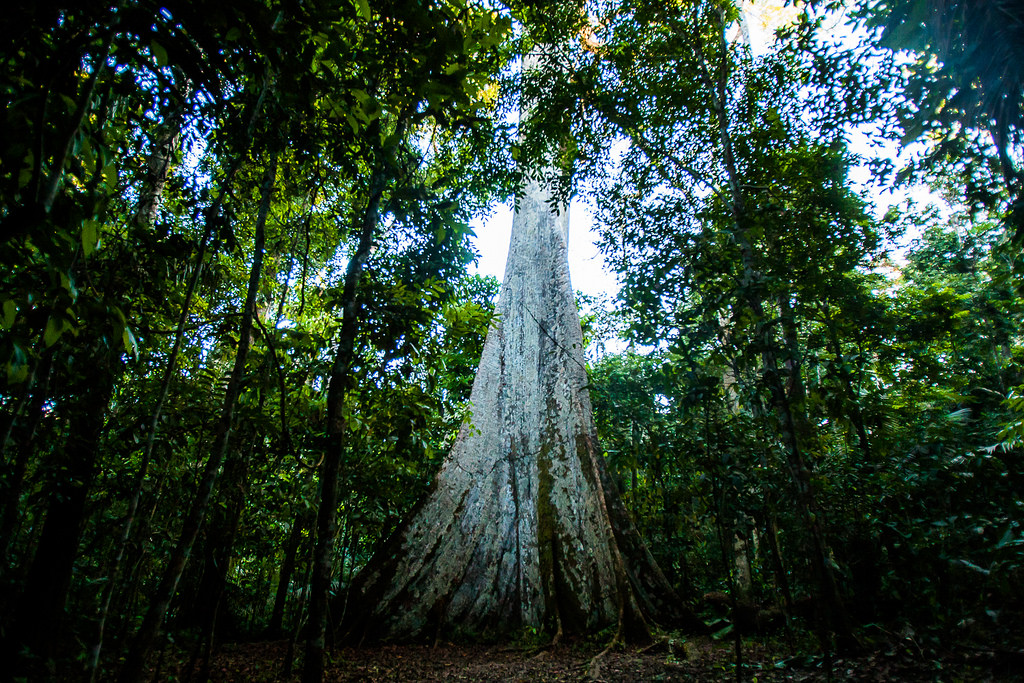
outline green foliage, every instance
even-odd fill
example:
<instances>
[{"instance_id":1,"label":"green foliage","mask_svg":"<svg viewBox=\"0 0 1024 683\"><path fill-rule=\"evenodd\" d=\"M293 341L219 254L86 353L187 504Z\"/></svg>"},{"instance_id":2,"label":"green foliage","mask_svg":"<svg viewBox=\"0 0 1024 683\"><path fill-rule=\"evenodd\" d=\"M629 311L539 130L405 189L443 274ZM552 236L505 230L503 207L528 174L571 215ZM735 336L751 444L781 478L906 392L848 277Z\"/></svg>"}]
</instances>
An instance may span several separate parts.
<instances>
[{"instance_id":1,"label":"green foliage","mask_svg":"<svg viewBox=\"0 0 1024 683\"><path fill-rule=\"evenodd\" d=\"M1020 39L1024 16L1018 4L1006 1L946 0L931 3L921 0L864 0L853 4L848 16L860 28L869 32L871 46L886 50L900 62L903 74L893 80L900 93L895 114L901 144L923 143L923 152L899 173L903 178L928 177L934 182L957 176L962 199L976 209L994 211L1006 221L1017 243L1022 235L1020 150L1024 105L1020 97L1024 76L1020 66L1024 48ZM844 3L814 1L809 4L835 10ZM817 53L822 56L832 50L823 46Z\"/></svg>"},{"instance_id":2,"label":"green foliage","mask_svg":"<svg viewBox=\"0 0 1024 683\"><path fill-rule=\"evenodd\" d=\"M308 473L322 457L327 381L342 312L335 309L366 205L379 200L378 233L357 304L359 382L345 409L355 437L346 445L348 501L350 564L410 506L458 428L475 360L488 322L494 284L467 279L469 217L508 193L510 174L502 153L508 133L494 107L493 84L505 61L511 20L497 11L463 3L346 3L308 7L254 2L230 5L137 3L118 8L18 9L23 36L6 36L1 58L6 124L0 144L2 327L4 435L3 628L14 627L9 607L34 600L28 568L43 561L45 547L30 530L55 518L69 485L82 493L82 509L67 512L66 528L80 528L58 553L77 562L60 565L71 601L38 619L65 620L67 633L85 643L94 637L87 621L104 606L96 589L116 580L107 633L133 631L179 533L211 442L240 340L241 307L255 254L254 225L266 214L266 245L256 301L257 314L234 411L231 445L210 522L171 609L172 624L184 626L202 610L207 576L218 561L231 561L228 616L238 628L257 628L266 616L255 594L266 594L289 526L316 502ZM138 511L123 550L119 538L138 491ZM245 600L253 604L247 626L230 613ZM243 504L237 533L226 529L239 499ZM269 163L278 165L271 193L264 184ZM103 436L79 446L83 428ZM375 168L385 178L382 188L368 182ZM300 568L308 563L308 544L299 544ZM43 655L45 640L24 642ZM108 576L114 556L122 573Z\"/></svg>"},{"instance_id":3,"label":"green foliage","mask_svg":"<svg viewBox=\"0 0 1024 683\"><path fill-rule=\"evenodd\" d=\"M601 25L602 46L589 77L589 105L624 142L597 191L603 249L623 280L620 302L626 335L651 350L604 358L593 368L594 401L608 462L659 560L684 591L692 580L704 590L740 591L740 597L795 608L806 593L827 604L828 592L814 563L818 538L826 540L826 562L855 621L907 620L938 637L1005 638L1019 619L1019 603L1004 590L1019 574L1019 507L1014 501L1013 473L1004 460L1020 420L1011 391L1020 378L1020 310L1012 285L1016 257L1005 248L1004 231L981 214L892 212L883 220L871 218L867 202L851 190L846 170L861 162L843 144L844 131L871 120L885 132L893 104L876 103L892 82L867 80L847 53L816 51L811 17L786 31L786 46L754 59L740 41L723 40L729 18L710 9L687 14L641 2L621 4ZM918 235L900 264L884 251L887 242L907 230ZM957 197L963 177L945 172L944 194ZM972 591L971 574L992 577L980 594ZM744 563L754 572L746 586ZM828 603L819 614L840 608Z\"/></svg>"},{"instance_id":4,"label":"green foliage","mask_svg":"<svg viewBox=\"0 0 1024 683\"><path fill-rule=\"evenodd\" d=\"M326 448L328 389L344 321L355 320L344 420L335 595L425 491L464 417L498 282L468 276L470 218L510 194L521 174L554 167L560 190L593 194L604 251L623 282L619 300L594 313L588 336L618 327L633 345L627 353L595 353L590 390L608 465L660 565L689 601L719 589L797 613L822 591L816 561L830 568L854 621L988 646L1009 643L1024 624L1020 458L1024 437L1024 381L1019 249L1012 244L1020 206L1020 11L1010 2L896 0L857 3L850 17L867 31L856 48L826 45L827 2L816 2L760 57L740 39L738 3L612 2L583 13L577 3L517 3L508 11L458 0L291 4L270 1L12 7L0 43L0 418L0 630L19 634L36 659L66 664L95 643L95 616L109 614L99 674L110 675L146 609L182 529L212 444L242 334L241 315L264 196L266 243L249 348L234 409L230 448L210 515L170 608L170 629L199 642L210 575L229 565L216 638L258 633L272 618L277 584L291 561L282 627L294 630L304 617L317 501L316 474ZM879 188L925 178L947 199L944 210L897 206L881 217L849 177L867 167ZM860 157L846 144L854 127L921 151L893 177L894 161ZM351 302L343 279L369 219L372 238ZM517 55L530 52L532 68L524 78L508 68ZM532 113L516 131L507 121L520 103ZM819 530L828 553L813 549ZM915 237L898 253L893 240Z\"/></svg>"}]
</instances>

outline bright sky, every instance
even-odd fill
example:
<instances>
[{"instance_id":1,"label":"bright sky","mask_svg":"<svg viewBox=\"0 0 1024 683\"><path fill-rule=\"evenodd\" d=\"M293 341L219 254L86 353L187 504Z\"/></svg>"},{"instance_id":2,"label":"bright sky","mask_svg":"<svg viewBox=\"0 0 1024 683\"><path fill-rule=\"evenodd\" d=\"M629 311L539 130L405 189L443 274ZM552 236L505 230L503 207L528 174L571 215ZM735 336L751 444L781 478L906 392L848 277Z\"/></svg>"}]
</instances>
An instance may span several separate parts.
<instances>
[{"instance_id":1,"label":"bright sky","mask_svg":"<svg viewBox=\"0 0 1024 683\"><path fill-rule=\"evenodd\" d=\"M582 201L573 201L570 206L569 253L569 268L573 288L591 296L618 293L619 285L616 275L607 268L603 257L595 245L596 235L592 230L593 220L588 206ZM480 254L480 259L473 272L494 276L502 281L507 257L512 221L512 205L505 205L494 210L489 218L473 220L472 226L477 236L473 243ZM784 22L794 10L786 5L785 0L746 0L742 3L747 20L747 28L756 51L762 51L771 40L773 28Z\"/></svg>"},{"instance_id":2,"label":"bright sky","mask_svg":"<svg viewBox=\"0 0 1024 683\"><path fill-rule=\"evenodd\" d=\"M591 296L618 293L619 285L616 275L607 268L605 261L595 245L596 235L592 230L593 220L587 204L574 200L570 205L569 266L573 288ZM512 205L497 206L489 218L473 220L472 226L477 236L473 243L480 254L480 259L473 272L494 276L502 281L507 257L512 221ZM755 53L763 53L772 39L774 28L791 19L794 9L783 0L746 0L743 4L750 40ZM880 215L887 207L909 196L921 203L942 202L924 187L873 197ZM851 151L869 154L866 136L854 134L851 140ZM866 168L852 169L851 182L856 186L866 184L869 180ZM849 31L838 16L834 27L837 35ZM895 143L883 153L894 158L900 153ZM897 258L910 240L917 236L913 235L905 237L902 245L897 245Z\"/></svg>"},{"instance_id":3,"label":"bright sky","mask_svg":"<svg viewBox=\"0 0 1024 683\"><path fill-rule=\"evenodd\" d=\"M619 285L616 275L607 268L603 257L595 246L596 234L592 233L593 220L588 206L580 201L573 201L570 206L569 253L570 276L574 289L591 296L618 293ZM497 207L488 218L473 220L472 226L477 236L473 243L480 255L479 263L471 271L486 275L492 275L502 282L509 244L513 212L510 204ZM747 14L750 37L753 44L764 46L770 41L773 21L778 26L780 12L784 12L784 0L757 0L757 2L744 2L744 10Z\"/></svg>"},{"instance_id":4,"label":"bright sky","mask_svg":"<svg viewBox=\"0 0 1024 683\"><path fill-rule=\"evenodd\" d=\"M587 206L582 201L572 201L569 211L569 264L571 281L574 289L593 296L605 293L616 293L619 287L615 275L605 267L604 259L595 245L596 235L592 233L593 220ZM477 236L473 243L480 254L479 262L473 271L485 275L493 275L502 281L508 252L513 215L511 204L498 207L487 220L473 220L472 226Z\"/></svg>"}]
</instances>

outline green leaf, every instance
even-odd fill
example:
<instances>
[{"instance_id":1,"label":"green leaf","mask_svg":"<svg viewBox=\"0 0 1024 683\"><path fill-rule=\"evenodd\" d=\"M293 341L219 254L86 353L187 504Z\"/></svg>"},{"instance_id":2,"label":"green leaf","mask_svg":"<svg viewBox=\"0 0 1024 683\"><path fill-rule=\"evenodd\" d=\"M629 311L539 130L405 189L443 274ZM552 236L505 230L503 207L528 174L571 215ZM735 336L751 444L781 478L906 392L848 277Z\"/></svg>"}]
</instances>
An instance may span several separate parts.
<instances>
[{"instance_id":1,"label":"green leaf","mask_svg":"<svg viewBox=\"0 0 1024 683\"><path fill-rule=\"evenodd\" d=\"M160 44L154 41L152 41L150 47L151 52L157 62L158 66L166 66L168 63L168 54L165 48Z\"/></svg>"},{"instance_id":2,"label":"green leaf","mask_svg":"<svg viewBox=\"0 0 1024 683\"><path fill-rule=\"evenodd\" d=\"M112 191L116 189L117 185L118 175L116 165L113 161L103 168L103 180L108 189Z\"/></svg>"},{"instance_id":3,"label":"green leaf","mask_svg":"<svg viewBox=\"0 0 1024 683\"><path fill-rule=\"evenodd\" d=\"M391 150L395 149L401 141L401 131L395 131L388 134L382 132L382 136L384 139L382 142L382 146L386 149Z\"/></svg>"},{"instance_id":4,"label":"green leaf","mask_svg":"<svg viewBox=\"0 0 1024 683\"><path fill-rule=\"evenodd\" d=\"M52 317L48 320L44 334L44 343L46 347L51 347L60 337L64 330L64 322L57 317Z\"/></svg>"},{"instance_id":5,"label":"green leaf","mask_svg":"<svg viewBox=\"0 0 1024 683\"><path fill-rule=\"evenodd\" d=\"M368 2L368 0L356 0L356 8L358 13L361 18L368 20L372 19L372 12Z\"/></svg>"},{"instance_id":6,"label":"green leaf","mask_svg":"<svg viewBox=\"0 0 1024 683\"><path fill-rule=\"evenodd\" d=\"M132 355L138 355L138 346L137 341L130 329L125 326L122 336L122 340L125 350Z\"/></svg>"},{"instance_id":7,"label":"green leaf","mask_svg":"<svg viewBox=\"0 0 1024 683\"><path fill-rule=\"evenodd\" d=\"M996 544L995 549L1001 549L1007 546L1019 544L1019 542L1014 539L1014 529L1011 525L1006 531L998 543Z\"/></svg>"},{"instance_id":8,"label":"green leaf","mask_svg":"<svg viewBox=\"0 0 1024 683\"><path fill-rule=\"evenodd\" d=\"M733 629L733 623L728 623L727 625L719 629L712 634L711 637L714 640L720 640L725 637L731 633Z\"/></svg>"},{"instance_id":9,"label":"green leaf","mask_svg":"<svg viewBox=\"0 0 1024 683\"><path fill-rule=\"evenodd\" d=\"M87 220L83 223L81 239L84 255L87 257L91 255L96 248L99 242L99 223L94 220Z\"/></svg>"},{"instance_id":10,"label":"green leaf","mask_svg":"<svg viewBox=\"0 0 1024 683\"><path fill-rule=\"evenodd\" d=\"M355 111L356 115L366 123L368 123L380 116L381 108L379 104L375 98L363 90L359 89L354 89L352 93L358 101L358 109Z\"/></svg>"},{"instance_id":11,"label":"green leaf","mask_svg":"<svg viewBox=\"0 0 1024 683\"><path fill-rule=\"evenodd\" d=\"M23 350L17 344L13 344L11 356L7 364L7 376L9 384L16 384L26 380L28 373L28 367L27 358Z\"/></svg>"},{"instance_id":12,"label":"green leaf","mask_svg":"<svg viewBox=\"0 0 1024 683\"><path fill-rule=\"evenodd\" d=\"M2 325L3 329L10 329L13 325L16 317L17 309L17 305L15 301L11 300L7 300L3 302L2 311Z\"/></svg>"},{"instance_id":13,"label":"green leaf","mask_svg":"<svg viewBox=\"0 0 1024 683\"><path fill-rule=\"evenodd\" d=\"M59 273L61 287L65 289L73 298L77 298L78 294L77 288L69 275L65 272Z\"/></svg>"}]
</instances>

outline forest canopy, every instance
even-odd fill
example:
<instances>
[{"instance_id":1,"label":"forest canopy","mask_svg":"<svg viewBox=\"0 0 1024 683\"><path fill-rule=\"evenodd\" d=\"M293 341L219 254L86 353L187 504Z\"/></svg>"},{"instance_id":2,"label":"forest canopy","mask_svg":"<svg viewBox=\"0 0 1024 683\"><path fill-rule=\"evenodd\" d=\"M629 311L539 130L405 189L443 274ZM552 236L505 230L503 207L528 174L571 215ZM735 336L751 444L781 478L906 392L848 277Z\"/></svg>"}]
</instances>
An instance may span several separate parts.
<instances>
[{"instance_id":1,"label":"forest canopy","mask_svg":"<svg viewBox=\"0 0 1024 683\"><path fill-rule=\"evenodd\" d=\"M1020 657L1024 570L1024 372L1021 242L1024 238L1024 10L1009 0L677 0L511 2L368 0L329 2L130 0L118 3L24 3L8 10L0 32L0 363L0 656L13 680L160 680L168 651L205 679L223 642L260 639L289 643L275 674L319 681L358 573L424 499L463 426L473 424L468 400L500 290L496 278L474 274L473 223L540 182L556 207L574 197L591 204L599 247L621 286L614 300L579 299L599 457L671 590L715 639L734 642L738 678L745 639L772 641L794 658L910 647L924 663L956 651ZM482 634L439 627L436 639L472 639Z\"/></svg>"}]
</instances>

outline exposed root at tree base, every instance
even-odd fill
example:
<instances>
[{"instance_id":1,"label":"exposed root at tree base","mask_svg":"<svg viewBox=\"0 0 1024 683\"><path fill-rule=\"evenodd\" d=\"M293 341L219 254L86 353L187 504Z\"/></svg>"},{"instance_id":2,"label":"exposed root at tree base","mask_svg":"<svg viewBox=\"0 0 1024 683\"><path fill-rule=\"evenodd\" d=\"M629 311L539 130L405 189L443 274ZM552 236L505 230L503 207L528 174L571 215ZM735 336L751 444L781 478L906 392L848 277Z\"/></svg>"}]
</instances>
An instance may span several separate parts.
<instances>
[{"instance_id":1,"label":"exposed root at tree base","mask_svg":"<svg viewBox=\"0 0 1024 683\"><path fill-rule=\"evenodd\" d=\"M601 681L601 672L602 662L607 655L615 648L623 643L623 635L624 631L622 618L619 619L619 626L615 635L609 644L599 653L591 659L587 667L587 680L592 681Z\"/></svg>"},{"instance_id":2,"label":"exposed root at tree base","mask_svg":"<svg viewBox=\"0 0 1024 683\"><path fill-rule=\"evenodd\" d=\"M657 639L651 644L639 650L639 654L644 655L672 654L672 640L666 636L664 636Z\"/></svg>"},{"instance_id":3,"label":"exposed root at tree base","mask_svg":"<svg viewBox=\"0 0 1024 683\"><path fill-rule=\"evenodd\" d=\"M587 680L597 682L601 681L601 665L602 661L610 650L612 646L609 646L591 659L587 667Z\"/></svg>"}]
</instances>

